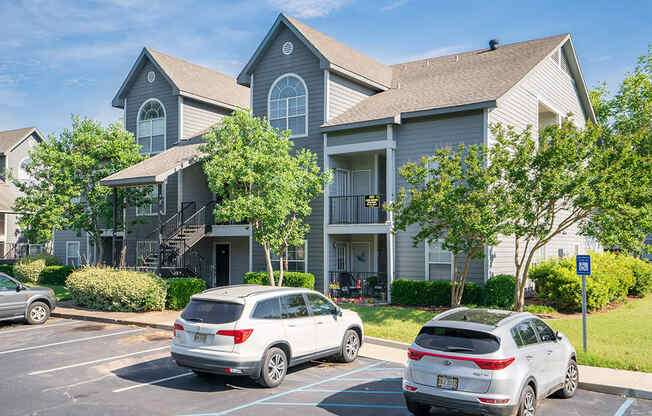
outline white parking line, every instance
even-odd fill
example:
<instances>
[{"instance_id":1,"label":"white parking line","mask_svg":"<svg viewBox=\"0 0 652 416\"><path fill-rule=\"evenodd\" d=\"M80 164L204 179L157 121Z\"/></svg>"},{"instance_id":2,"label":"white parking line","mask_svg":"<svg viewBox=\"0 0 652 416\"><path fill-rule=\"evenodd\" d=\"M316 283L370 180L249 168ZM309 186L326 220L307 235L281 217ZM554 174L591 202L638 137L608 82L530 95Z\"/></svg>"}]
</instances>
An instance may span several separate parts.
<instances>
[{"instance_id":1,"label":"white parking line","mask_svg":"<svg viewBox=\"0 0 652 416\"><path fill-rule=\"evenodd\" d=\"M52 327L56 327L75 324L76 324L80 323L76 321L72 321L70 322L66 322L51 324L42 325L37 327L34 327L19 329L3 331L0 331L0 335L19 332L42 329L47 329Z\"/></svg>"},{"instance_id":2,"label":"white parking line","mask_svg":"<svg viewBox=\"0 0 652 416\"><path fill-rule=\"evenodd\" d=\"M0 355L2 355L17 352L26 351L44 348L61 345L73 343L114 336L141 331L144 329L134 329L132 330L122 331L120 332L89 337L70 340L47 344L29 347L14 349L10 350L0 351Z\"/></svg>"},{"instance_id":3,"label":"white parking line","mask_svg":"<svg viewBox=\"0 0 652 416\"><path fill-rule=\"evenodd\" d=\"M42 392L46 392L51 391L63 389L76 387L82 385L91 383L102 380L108 377L115 377L115 374L107 374L100 377L71 384L62 386L58 386L49 388L42 390Z\"/></svg>"},{"instance_id":4,"label":"white parking line","mask_svg":"<svg viewBox=\"0 0 652 416\"><path fill-rule=\"evenodd\" d=\"M118 393L137 388L145 386L150 385L161 383L166 381L175 379L187 376L193 374L193 372L186 372L188 373L183 373L178 375L164 378L145 383L143 383L115 390L113 390L113 393Z\"/></svg>"},{"instance_id":5,"label":"white parking line","mask_svg":"<svg viewBox=\"0 0 652 416\"><path fill-rule=\"evenodd\" d=\"M635 399L633 398L628 398L620 407L617 411L614 416L623 416L629 408L635 401Z\"/></svg>"},{"instance_id":6,"label":"white parking line","mask_svg":"<svg viewBox=\"0 0 652 416\"><path fill-rule=\"evenodd\" d=\"M28 375L36 375L48 373L66 369L90 365L102 362L111 361L132 356L162 350L170 347L167 345L162 347L150 349L142 351L131 353L99 359L91 361L69 365L51 369L45 370L41 370L28 373Z\"/></svg>"}]
</instances>

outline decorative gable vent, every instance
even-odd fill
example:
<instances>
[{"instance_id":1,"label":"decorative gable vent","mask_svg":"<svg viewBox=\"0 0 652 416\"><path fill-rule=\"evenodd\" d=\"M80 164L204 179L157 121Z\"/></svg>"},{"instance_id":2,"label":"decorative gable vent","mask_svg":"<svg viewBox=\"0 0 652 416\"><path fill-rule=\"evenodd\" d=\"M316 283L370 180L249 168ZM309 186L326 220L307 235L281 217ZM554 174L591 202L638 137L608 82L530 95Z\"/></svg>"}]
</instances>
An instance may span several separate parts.
<instances>
[{"instance_id":1,"label":"decorative gable vent","mask_svg":"<svg viewBox=\"0 0 652 416\"><path fill-rule=\"evenodd\" d=\"M153 83L155 80L155 72L153 71L149 71L147 75L147 79L149 83Z\"/></svg>"},{"instance_id":2,"label":"decorative gable vent","mask_svg":"<svg viewBox=\"0 0 652 416\"><path fill-rule=\"evenodd\" d=\"M282 46L282 52L284 55L288 55L292 54L293 50L293 43L289 41L286 41Z\"/></svg>"}]
</instances>

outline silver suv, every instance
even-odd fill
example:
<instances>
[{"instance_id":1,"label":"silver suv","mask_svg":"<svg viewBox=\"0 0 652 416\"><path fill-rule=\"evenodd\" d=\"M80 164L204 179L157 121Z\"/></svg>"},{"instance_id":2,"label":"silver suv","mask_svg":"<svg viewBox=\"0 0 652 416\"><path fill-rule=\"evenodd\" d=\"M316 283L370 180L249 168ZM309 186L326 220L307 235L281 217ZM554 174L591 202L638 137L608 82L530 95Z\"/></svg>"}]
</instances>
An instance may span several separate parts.
<instances>
[{"instance_id":1,"label":"silver suv","mask_svg":"<svg viewBox=\"0 0 652 416\"><path fill-rule=\"evenodd\" d=\"M46 287L28 286L0 271L0 320L6 320L20 318L24 317L29 324L41 324L47 321L51 312L56 306L56 298L53 290Z\"/></svg>"},{"instance_id":2,"label":"silver suv","mask_svg":"<svg viewBox=\"0 0 652 416\"><path fill-rule=\"evenodd\" d=\"M575 351L568 339L558 332L554 332L546 323L533 314L481 309L456 308L438 315L423 327L408 351L408 360L403 379L403 391L408 408L414 415L427 415L432 406L463 411L470 414L535 416L538 401L553 393L567 399L574 395L579 383L579 377Z\"/></svg>"}]
</instances>

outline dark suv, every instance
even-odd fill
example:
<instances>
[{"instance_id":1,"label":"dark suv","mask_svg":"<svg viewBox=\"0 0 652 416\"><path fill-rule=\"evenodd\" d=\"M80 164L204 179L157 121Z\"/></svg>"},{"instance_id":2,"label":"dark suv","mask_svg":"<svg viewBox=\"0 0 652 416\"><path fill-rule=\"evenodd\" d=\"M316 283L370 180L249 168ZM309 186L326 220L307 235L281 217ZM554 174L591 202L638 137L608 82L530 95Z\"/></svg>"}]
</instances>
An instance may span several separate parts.
<instances>
[{"instance_id":1,"label":"dark suv","mask_svg":"<svg viewBox=\"0 0 652 416\"><path fill-rule=\"evenodd\" d=\"M47 321L51 312L56 306L56 298L53 290L45 287L27 286L4 273L0 273L0 320L23 318L30 324L41 324Z\"/></svg>"}]
</instances>

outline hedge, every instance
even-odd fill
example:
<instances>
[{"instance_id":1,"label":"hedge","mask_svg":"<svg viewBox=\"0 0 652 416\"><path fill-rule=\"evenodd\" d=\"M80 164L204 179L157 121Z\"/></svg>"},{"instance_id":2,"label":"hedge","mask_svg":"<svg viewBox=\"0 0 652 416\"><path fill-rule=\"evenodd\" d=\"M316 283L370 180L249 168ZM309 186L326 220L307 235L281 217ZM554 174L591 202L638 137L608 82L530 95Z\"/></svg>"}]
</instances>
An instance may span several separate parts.
<instances>
[{"instance_id":1,"label":"hedge","mask_svg":"<svg viewBox=\"0 0 652 416\"><path fill-rule=\"evenodd\" d=\"M505 308L512 307L514 303L515 287L515 277L512 275L504 274L500 274L489 279L485 285L486 303L487 305Z\"/></svg>"},{"instance_id":2,"label":"hedge","mask_svg":"<svg viewBox=\"0 0 652 416\"><path fill-rule=\"evenodd\" d=\"M293 272L284 272L283 282L282 286L293 287L301 287L309 289L314 289L314 275L309 273ZM269 279L268 274L265 270L260 272L248 272L243 275L243 282L246 284L250 284L269 285ZM277 281L279 276L279 271L274 271L274 277Z\"/></svg>"},{"instance_id":3,"label":"hedge","mask_svg":"<svg viewBox=\"0 0 652 416\"><path fill-rule=\"evenodd\" d=\"M451 305L451 281L421 281L400 279L393 282L391 288L392 304L396 305L405 306L442 307ZM462 304L473 304L478 305L484 303L484 288L480 285L470 282L466 282L462 298Z\"/></svg>"},{"instance_id":4,"label":"hedge","mask_svg":"<svg viewBox=\"0 0 652 416\"><path fill-rule=\"evenodd\" d=\"M6 265L0 265L0 272L4 273L12 277L14 277L13 265L8 265L4 264Z\"/></svg>"},{"instance_id":5,"label":"hedge","mask_svg":"<svg viewBox=\"0 0 652 416\"><path fill-rule=\"evenodd\" d=\"M192 295L206 290L206 283L203 279L195 278L185 278L170 278L166 280L167 286L167 290L166 307L170 309L183 309L189 302Z\"/></svg>"},{"instance_id":6,"label":"hedge","mask_svg":"<svg viewBox=\"0 0 652 416\"><path fill-rule=\"evenodd\" d=\"M28 284L35 284L39 283L41 272L46 268L46 261L42 258L25 257L17 262L13 267L14 277L23 283Z\"/></svg>"},{"instance_id":7,"label":"hedge","mask_svg":"<svg viewBox=\"0 0 652 416\"><path fill-rule=\"evenodd\" d=\"M632 265L632 270L636 279L636 282L634 286L630 291L630 295L638 297L643 297L652 291L652 264L640 260L639 259L640 263L636 263Z\"/></svg>"},{"instance_id":8,"label":"hedge","mask_svg":"<svg viewBox=\"0 0 652 416\"><path fill-rule=\"evenodd\" d=\"M87 267L71 273L66 280L66 286L70 291L73 303L78 306L105 311L141 312L147 311L163 310L165 306L167 286L164 280L151 273L147 273L96 267Z\"/></svg>"},{"instance_id":9,"label":"hedge","mask_svg":"<svg viewBox=\"0 0 652 416\"><path fill-rule=\"evenodd\" d=\"M45 261L46 266L60 266L61 264L58 258L50 254L44 253L41 254L31 255L27 258L34 260L41 259Z\"/></svg>"},{"instance_id":10,"label":"hedge","mask_svg":"<svg viewBox=\"0 0 652 416\"><path fill-rule=\"evenodd\" d=\"M61 285L65 285L67 277L76 269L71 266L46 266L42 271L40 275L39 282L40 284Z\"/></svg>"}]
</instances>

